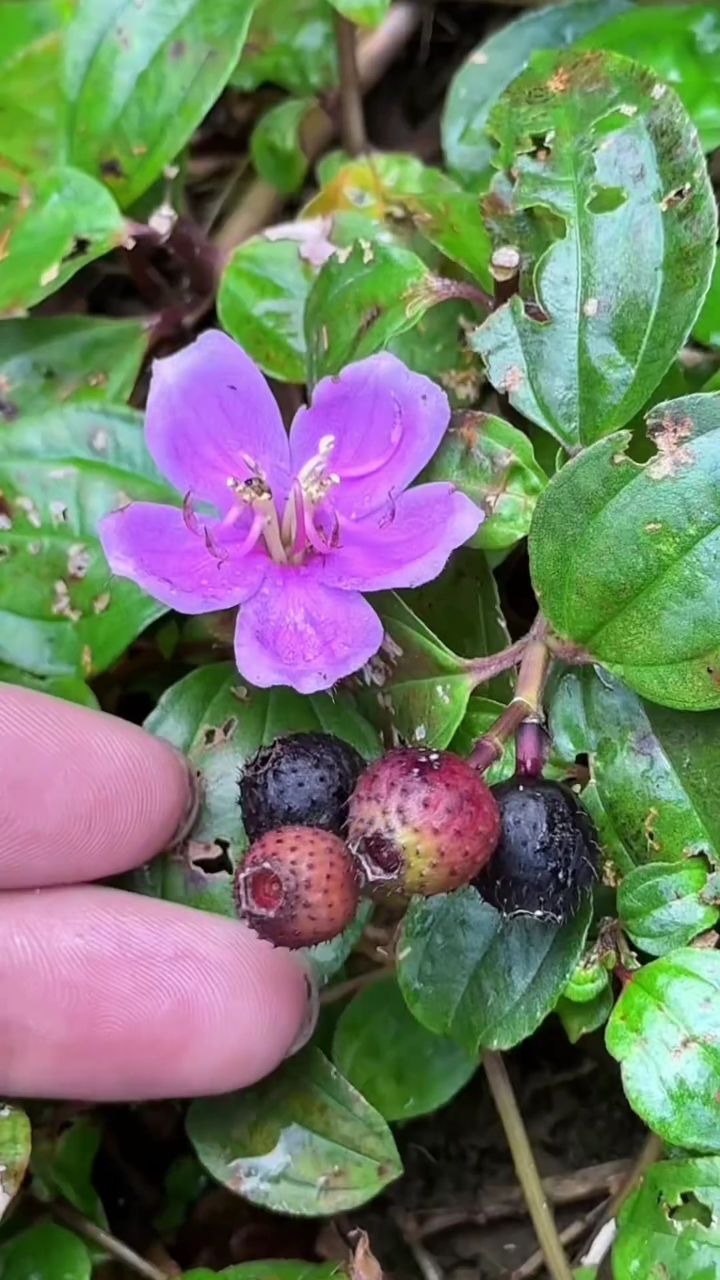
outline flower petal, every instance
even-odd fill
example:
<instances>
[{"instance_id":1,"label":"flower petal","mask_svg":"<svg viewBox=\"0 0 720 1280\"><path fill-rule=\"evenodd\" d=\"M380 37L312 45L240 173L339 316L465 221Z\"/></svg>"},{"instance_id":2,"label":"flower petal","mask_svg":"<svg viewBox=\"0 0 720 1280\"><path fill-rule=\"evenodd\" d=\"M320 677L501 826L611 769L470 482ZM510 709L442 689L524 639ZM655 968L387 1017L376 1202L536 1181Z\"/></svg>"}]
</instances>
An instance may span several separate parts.
<instances>
[{"instance_id":1,"label":"flower petal","mask_svg":"<svg viewBox=\"0 0 720 1280\"><path fill-rule=\"evenodd\" d=\"M322 379L315 389L310 408L299 410L292 425L290 441L294 472L318 452L319 440L328 435L336 438L328 469L340 475L340 483L333 491L333 502L340 513L352 518L363 517L403 491L433 456L448 424L450 411L446 394L425 376L416 374L390 353L381 353L345 367L337 377Z\"/></svg>"},{"instance_id":2,"label":"flower petal","mask_svg":"<svg viewBox=\"0 0 720 1280\"><path fill-rule=\"evenodd\" d=\"M322 560L322 582L331 587L369 591L419 586L437 577L444 567L451 552L472 537L483 518L483 514L468 497L446 482L417 486L401 495L387 512L375 513L361 521L342 524L338 546Z\"/></svg>"},{"instance_id":3,"label":"flower petal","mask_svg":"<svg viewBox=\"0 0 720 1280\"><path fill-rule=\"evenodd\" d=\"M260 467L281 505L287 496L289 453L287 437L277 405L262 374L242 349L231 338L217 330L209 330L180 352L154 363L146 413L146 444L158 467L183 495L190 490L194 499L213 503L223 514L234 502L226 484L229 476L245 480L252 474L245 458L250 458Z\"/></svg>"},{"instance_id":4,"label":"flower petal","mask_svg":"<svg viewBox=\"0 0 720 1280\"><path fill-rule=\"evenodd\" d=\"M283 566L274 564L269 566L261 588L240 610L235 635L235 650L238 669L249 681L261 687L288 685L305 694L328 688L339 679L357 670L378 650L383 638L382 624L370 605L358 593L336 591L319 584L316 566Z\"/></svg>"},{"instance_id":5,"label":"flower petal","mask_svg":"<svg viewBox=\"0 0 720 1280\"><path fill-rule=\"evenodd\" d=\"M160 504L134 503L103 518L99 524L99 536L107 559L114 573L132 580L150 595L182 613L197 614L230 607L248 598L260 587L268 559L257 550L239 558L232 553L241 545L242 535L234 529L227 531L211 526L211 539L216 555L208 547L202 533L194 533L189 530L179 509Z\"/></svg>"},{"instance_id":6,"label":"flower petal","mask_svg":"<svg viewBox=\"0 0 720 1280\"><path fill-rule=\"evenodd\" d=\"M363 520L348 522L340 527L340 543L322 560L322 580L324 585L347 590L380 591L408 586L419 586L441 573L451 552L471 538L484 516L477 506L450 484L421 484L403 494L384 512L375 512Z\"/></svg>"}]
</instances>

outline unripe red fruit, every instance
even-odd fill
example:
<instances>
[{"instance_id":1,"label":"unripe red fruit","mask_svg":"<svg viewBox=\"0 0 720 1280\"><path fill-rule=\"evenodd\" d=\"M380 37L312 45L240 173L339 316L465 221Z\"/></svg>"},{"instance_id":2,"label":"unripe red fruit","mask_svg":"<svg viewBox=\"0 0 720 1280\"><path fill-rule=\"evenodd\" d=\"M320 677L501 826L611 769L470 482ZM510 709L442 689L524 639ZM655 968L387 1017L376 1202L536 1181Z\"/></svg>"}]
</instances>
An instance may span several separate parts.
<instances>
[{"instance_id":1,"label":"unripe red fruit","mask_svg":"<svg viewBox=\"0 0 720 1280\"><path fill-rule=\"evenodd\" d=\"M370 883L380 883L406 894L432 895L453 890L473 879L489 859L499 838L500 822L498 807L488 787L467 762L449 752L409 748L392 751L364 771L349 802L348 843Z\"/></svg>"},{"instance_id":2,"label":"unripe red fruit","mask_svg":"<svg viewBox=\"0 0 720 1280\"><path fill-rule=\"evenodd\" d=\"M276 945L291 948L310 946L334 937L347 927L355 916L359 899L359 878L357 868L343 841L332 833L316 828L289 826L265 834L251 846L235 877L234 890L238 913L260 936Z\"/></svg>"}]
</instances>

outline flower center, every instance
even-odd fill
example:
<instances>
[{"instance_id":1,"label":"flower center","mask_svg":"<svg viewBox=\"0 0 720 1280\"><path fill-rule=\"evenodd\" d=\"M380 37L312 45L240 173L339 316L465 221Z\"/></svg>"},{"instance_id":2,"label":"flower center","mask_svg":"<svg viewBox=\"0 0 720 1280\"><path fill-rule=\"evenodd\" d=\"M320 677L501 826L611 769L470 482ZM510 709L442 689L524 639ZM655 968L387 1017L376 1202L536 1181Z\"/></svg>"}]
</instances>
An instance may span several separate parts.
<instances>
[{"instance_id":1,"label":"flower center","mask_svg":"<svg viewBox=\"0 0 720 1280\"><path fill-rule=\"evenodd\" d=\"M262 540L271 559L278 564L301 565L309 554L315 553L326 555L338 546L342 518L335 509L331 494L341 481L365 478L382 470L396 452L402 435L400 417L398 413L387 447L380 456L354 466L348 465L340 471L329 469L336 441L333 435L323 436L318 443L317 451L300 469L292 481L290 492L281 514L262 468L246 453L241 456L250 474L244 479L228 476L226 482L235 502L222 521L221 528L232 527L249 508L252 514L250 525L242 542L231 547L233 559L246 555ZM187 493L183 503L183 516L188 530L203 537L208 551L220 564L229 558L230 550L219 542L206 526L201 526L192 506L192 495Z\"/></svg>"}]
</instances>

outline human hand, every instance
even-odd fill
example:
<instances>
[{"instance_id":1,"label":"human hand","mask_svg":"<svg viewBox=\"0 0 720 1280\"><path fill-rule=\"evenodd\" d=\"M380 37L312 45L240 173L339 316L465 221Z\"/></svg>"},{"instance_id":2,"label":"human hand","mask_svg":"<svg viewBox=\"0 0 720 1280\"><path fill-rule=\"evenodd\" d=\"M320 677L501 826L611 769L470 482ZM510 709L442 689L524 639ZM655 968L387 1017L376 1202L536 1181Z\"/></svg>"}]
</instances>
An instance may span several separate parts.
<instances>
[{"instance_id":1,"label":"human hand","mask_svg":"<svg viewBox=\"0 0 720 1280\"><path fill-rule=\"evenodd\" d=\"M0 1095L117 1100L211 1094L250 1084L272 1070L307 1034L313 1020L307 973L297 957L266 944L238 922L163 901L83 883L135 867L170 844L190 816L193 798L189 766L174 749L129 723L28 690L0 684Z\"/></svg>"}]
</instances>

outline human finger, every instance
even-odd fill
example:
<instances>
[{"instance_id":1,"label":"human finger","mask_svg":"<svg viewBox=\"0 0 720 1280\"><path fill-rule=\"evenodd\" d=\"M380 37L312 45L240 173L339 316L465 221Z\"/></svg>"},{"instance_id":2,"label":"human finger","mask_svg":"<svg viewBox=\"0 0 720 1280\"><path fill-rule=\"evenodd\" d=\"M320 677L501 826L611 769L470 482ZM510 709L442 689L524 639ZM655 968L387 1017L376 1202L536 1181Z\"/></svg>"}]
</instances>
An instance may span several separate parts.
<instances>
[{"instance_id":1,"label":"human finger","mask_svg":"<svg viewBox=\"0 0 720 1280\"><path fill-rule=\"evenodd\" d=\"M212 1094L248 1085L271 1071L313 1025L308 973L292 953L270 946L237 921L105 887L85 886L8 892L0 898L0 1095L108 1101Z\"/></svg>"},{"instance_id":2,"label":"human finger","mask_svg":"<svg viewBox=\"0 0 720 1280\"><path fill-rule=\"evenodd\" d=\"M0 685L0 888L22 888L76 882L108 876L140 864L166 846L188 818L194 801L190 768L184 758L170 746L129 722L40 693L9 685Z\"/></svg>"}]
</instances>

